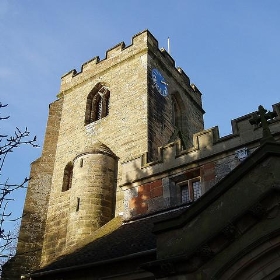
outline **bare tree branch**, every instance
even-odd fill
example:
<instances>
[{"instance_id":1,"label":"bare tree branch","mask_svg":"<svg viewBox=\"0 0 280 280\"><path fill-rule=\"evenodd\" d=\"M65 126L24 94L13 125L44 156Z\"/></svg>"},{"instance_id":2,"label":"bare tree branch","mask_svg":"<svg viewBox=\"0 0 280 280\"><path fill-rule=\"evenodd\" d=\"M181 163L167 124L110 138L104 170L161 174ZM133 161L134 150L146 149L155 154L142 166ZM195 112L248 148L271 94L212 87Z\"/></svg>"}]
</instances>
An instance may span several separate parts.
<instances>
[{"instance_id":1,"label":"bare tree branch","mask_svg":"<svg viewBox=\"0 0 280 280\"><path fill-rule=\"evenodd\" d=\"M31 178L26 178L20 183L9 183L9 180L7 178L4 182L0 181L0 273L3 264L10 258L15 254L17 240L19 228L19 224L18 223L16 229L12 230L7 230L6 223L9 222L15 222L21 219L21 217L14 219L11 218L12 214L8 209L9 203L14 202L13 193L19 189L25 188L27 183ZM5 161L10 153L14 152L15 149L20 147L23 145L28 145L32 147L39 147L36 141L36 136L30 139L30 133L27 128L20 130L17 126L13 135L9 136L4 133L0 133L0 180L3 175L2 172L5 162ZM1 110L9 105L5 104L3 105L0 101L0 120L5 120L9 119L9 116L1 117Z\"/></svg>"}]
</instances>

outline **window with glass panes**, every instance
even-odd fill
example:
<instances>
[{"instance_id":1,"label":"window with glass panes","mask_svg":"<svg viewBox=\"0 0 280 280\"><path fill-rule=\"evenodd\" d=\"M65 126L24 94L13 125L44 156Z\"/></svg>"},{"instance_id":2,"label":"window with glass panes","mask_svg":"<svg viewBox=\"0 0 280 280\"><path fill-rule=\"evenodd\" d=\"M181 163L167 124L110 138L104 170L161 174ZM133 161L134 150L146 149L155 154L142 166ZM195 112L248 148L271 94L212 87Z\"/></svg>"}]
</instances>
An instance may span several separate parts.
<instances>
[{"instance_id":1,"label":"window with glass panes","mask_svg":"<svg viewBox=\"0 0 280 280\"><path fill-rule=\"evenodd\" d=\"M110 92L108 88L107 87L98 85L97 89L99 87L101 87L97 90L96 88L88 95L87 100L85 116L85 125L101 119L105 117L109 114L109 110Z\"/></svg>"},{"instance_id":2,"label":"window with glass panes","mask_svg":"<svg viewBox=\"0 0 280 280\"><path fill-rule=\"evenodd\" d=\"M192 202L198 199L201 195L201 185L200 178L196 178L188 180L178 183L178 185L180 188L181 198L181 202L183 203L187 203Z\"/></svg>"}]
</instances>

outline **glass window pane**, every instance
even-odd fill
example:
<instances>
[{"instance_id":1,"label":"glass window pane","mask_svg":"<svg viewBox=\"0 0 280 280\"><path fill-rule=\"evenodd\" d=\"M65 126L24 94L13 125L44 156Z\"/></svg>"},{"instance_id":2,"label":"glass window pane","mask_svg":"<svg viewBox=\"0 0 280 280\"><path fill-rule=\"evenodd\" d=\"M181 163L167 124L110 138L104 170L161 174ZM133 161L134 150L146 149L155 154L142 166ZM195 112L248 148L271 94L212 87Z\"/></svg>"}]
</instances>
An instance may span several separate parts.
<instances>
[{"instance_id":1,"label":"glass window pane","mask_svg":"<svg viewBox=\"0 0 280 280\"><path fill-rule=\"evenodd\" d=\"M193 191L194 200L198 199L201 195L201 183L200 181L196 181L192 183Z\"/></svg>"},{"instance_id":2,"label":"glass window pane","mask_svg":"<svg viewBox=\"0 0 280 280\"><path fill-rule=\"evenodd\" d=\"M189 185L185 185L181 186L181 195L182 203L186 203L190 201L188 186Z\"/></svg>"}]
</instances>

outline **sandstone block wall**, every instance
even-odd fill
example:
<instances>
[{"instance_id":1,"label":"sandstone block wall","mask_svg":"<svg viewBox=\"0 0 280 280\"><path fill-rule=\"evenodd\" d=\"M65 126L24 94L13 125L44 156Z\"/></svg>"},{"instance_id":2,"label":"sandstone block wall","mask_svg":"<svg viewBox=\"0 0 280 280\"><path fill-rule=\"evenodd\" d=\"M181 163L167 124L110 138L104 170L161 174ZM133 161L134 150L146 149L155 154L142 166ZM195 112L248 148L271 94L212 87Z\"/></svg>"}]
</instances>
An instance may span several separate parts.
<instances>
[{"instance_id":1,"label":"sandstone block wall","mask_svg":"<svg viewBox=\"0 0 280 280\"><path fill-rule=\"evenodd\" d=\"M190 81L187 75L183 72L181 68L176 68L175 63L171 56L163 49L152 49L149 50L148 65L148 84L149 100L148 107L149 125L148 129L149 133L149 160L155 160L157 156L157 151L158 147L163 146L170 142L171 142L173 135L175 139L176 137L174 134L176 130L175 125L179 129L186 141L185 143L186 147L191 147L193 143L192 135L197 132L203 130L204 126L203 116L204 112L202 108L201 94L195 86L190 84ZM153 83L152 76L152 69L158 69L165 79L168 85L168 96L161 96L157 91ZM174 123L173 101L177 101L179 112L179 125Z\"/></svg>"},{"instance_id":2,"label":"sandstone block wall","mask_svg":"<svg viewBox=\"0 0 280 280\"><path fill-rule=\"evenodd\" d=\"M51 104L44 147L41 158L34 163L31 172L33 178L29 185L22 224L18 253L24 252L26 259L22 262L23 271L32 270L45 265L78 246L78 241L120 213L125 210L124 193L118 186L124 175L121 164L148 152L150 160L157 158L157 148L170 142L172 137L179 138L173 134L176 130L172 121L172 98L176 97L182 105L180 119L180 129L187 141L187 146L192 147L192 134L203 129L203 111L201 101L201 94L195 86L191 85L188 77L181 68L176 68L173 58L164 50L158 48L158 42L147 30L134 36L131 45L126 46L123 42L108 50L104 59L96 57L83 64L80 72L73 70L61 77L61 86L57 101ZM105 86L110 92L109 114L105 117L85 125L85 116L88 94L99 85ZM108 147L114 155L110 160L93 160L97 165L92 167L93 173L89 176L78 177L76 160L83 157L86 163L89 157L97 157L84 153L93 147L97 141ZM169 88L169 95L165 98L156 93L151 77L152 68L157 68L165 75ZM156 209L160 203L158 199L163 190L159 183L153 183L142 188L151 190L149 196L153 199L149 204L149 209ZM62 189L67 164L74 164L72 188L66 191ZM92 196L96 196L90 201L84 202ZM86 188L91 188L90 193L87 194Z\"/></svg>"},{"instance_id":3,"label":"sandstone block wall","mask_svg":"<svg viewBox=\"0 0 280 280\"><path fill-rule=\"evenodd\" d=\"M182 112L182 128L188 136L190 147L192 144L191 133L199 131L203 128L203 111L201 107L201 93L190 85L189 79L182 70L176 68L174 60L163 50L158 50L158 42L147 30L134 36L131 45L126 47L123 42L107 51L105 59L101 60L97 57L83 64L81 72L73 70L62 77L59 98L63 100L61 116L61 124L57 141L54 168L52 179L42 258L42 266L70 249L66 240L70 230L74 234L78 222L71 221L74 214L69 214L78 196L73 199L74 187L62 193L62 185L65 166L99 141L108 147L119 158L118 162L116 183L112 192L116 198L114 202L116 215L124 210L123 193L117 186L121 180L122 172L122 163L147 152L153 157L153 153L157 153L157 147L167 144L174 131L174 125L170 121L172 114L171 98L173 94L177 94L181 99L187 111ZM110 90L109 114L105 117L89 124L85 125L85 114L87 98L92 89L99 84L105 86ZM155 91L151 82L151 72L154 67L159 68L167 77L170 89L170 95L165 99ZM194 115L198 116L195 121L191 120ZM88 231L88 226L85 222L85 231ZM102 188L103 183L99 181L99 187ZM99 218L90 223L98 222ZM84 231L80 226L79 231Z\"/></svg>"},{"instance_id":4,"label":"sandstone block wall","mask_svg":"<svg viewBox=\"0 0 280 280\"><path fill-rule=\"evenodd\" d=\"M115 197L116 182L117 160L113 154L103 154L101 150L95 150L77 157L74 161L74 166L72 184L70 198L69 214L66 237L66 246L69 250L72 247L77 248L83 240L94 233L99 228L110 221L114 217Z\"/></svg>"},{"instance_id":5,"label":"sandstone block wall","mask_svg":"<svg viewBox=\"0 0 280 280\"><path fill-rule=\"evenodd\" d=\"M62 77L60 92L58 96L63 99L61 127L57 143L57 152L55 158L55 166L53 176L42 260L42 266L67 250L66 242L67 228L75 227L69 219L69 208L71 204L71 194L74 188L62 193L62 185L64 168L85 150L90 149L97 140L107 146L122 160L133 157L147 151L147 104L147 76L146 72L147 58L147 34L134 37L132 45L126 48L123 43L107 51L105 60L94 59L84 64L80 73L73 71ZM85 126L85 115L87 96L99 82L110 90L110 103L108 116ZM122 207L122 201L121 194L117 194L117 207Z\"/></svg>"},{"instance_id":6,"label":"sandstone block wall","mask_svg":"<svg viewBox=\"0 0 280 280\"><path fill-rule=\"evenodd\" d=\"M107 51L105 59L100 60L98 56L83 64L80 72L73 70L62 77L58 100L51 105L42 155L32 166L31 174L33 178L30 182L25 205L17 256L11 261L17 264L21 274L45 265L59 257L78 247L82 239L89 241L94 230L109 221L111 217L124 213L124 218L128 219L178 205L173 187L183 178L190 178L191 174L201 177L202 193L206 191L238 165L246 154L245 158L257 148L262 134L260 129L249 124L250 114L232 121L233 134L220 138L218 128L203 130L203 112L200 92L195 85L190 84L190 80L181 68L176 68L173 58L164 50L158 48L158 42L147 30L134 36L131 45L119 44ZM88 95L98 85L102 85L110 90L109 115L85 126L85 115ZM169 93L168 97L162 97L156 90L152 82L151 73L154 68L160 70L168 83ZM72 187L68 190L62 190L65 167L70 163L74 165ZM178 127L175 127L172 110L174 99L179 105ZM270 126L272 132L279 141L279 117ZM112 156L105 152L97 153L92 151L98 141ZM279 103L273 106L279 116ZM12 264L10 270L15 268Z\"/></svg>"}]
</instances>

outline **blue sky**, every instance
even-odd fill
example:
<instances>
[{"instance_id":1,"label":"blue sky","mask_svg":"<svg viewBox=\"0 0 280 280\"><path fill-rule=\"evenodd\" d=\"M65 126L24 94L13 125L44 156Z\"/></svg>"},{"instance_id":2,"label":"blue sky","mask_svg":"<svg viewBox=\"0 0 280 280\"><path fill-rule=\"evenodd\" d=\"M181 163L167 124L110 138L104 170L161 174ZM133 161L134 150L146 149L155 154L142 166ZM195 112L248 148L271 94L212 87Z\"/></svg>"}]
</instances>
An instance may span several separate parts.
<instances>
[{"instance_id":1,"label":"blue sky","mask_svg":"<svg viewBox=\"0 0 280 280\"><path fill-rule=\"evenodd\" d=\"M105 57L105 51L122 41L129 45L134 34L147 29L157 38L160 47L167 48L167 38L170 37L170 51L178 66L184 69L191 80L202 92L203 104L206 113L204 117L206 129L218 125L222 136L232 133L230 120L253 111L261 104L271 111L271 105L280 101L279 95L280 39L279 35L280 19L280 1L276 0L154 0L25 0L0 0L0 102L10 104L4 111L12 117L7 121L1 121L1 132L12 133L15 127L23 128L27 126L33 135L37 135L38 141L42 148L48 112L48 104L54 101L59 90L61 76L74 68L79 71L83 63L98 55L101 59ZM18 182L29 175L30 163L41 155L41 148L37 149L22 147L9 157L2 174L1 182L9 177L9 182ZM24 192L19 192L16 196L16 201L12 205L15 215L21 215L24 199Z\"/></svg>"}]
</instances>

